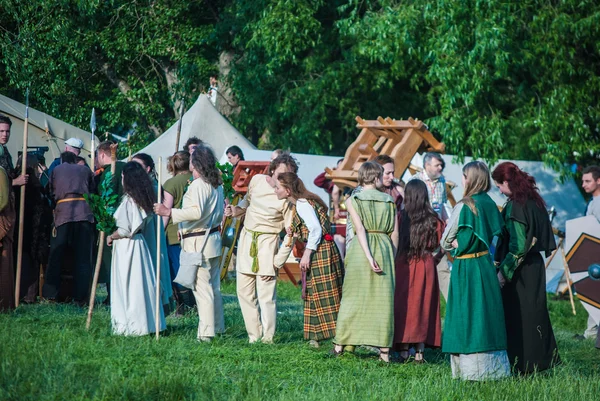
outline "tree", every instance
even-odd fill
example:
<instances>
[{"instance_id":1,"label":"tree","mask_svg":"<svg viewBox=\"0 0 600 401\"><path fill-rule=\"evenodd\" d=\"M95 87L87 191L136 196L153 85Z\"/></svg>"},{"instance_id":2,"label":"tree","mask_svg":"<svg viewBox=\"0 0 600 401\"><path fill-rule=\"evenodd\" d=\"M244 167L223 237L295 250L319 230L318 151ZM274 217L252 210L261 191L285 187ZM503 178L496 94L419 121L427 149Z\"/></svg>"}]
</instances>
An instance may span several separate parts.
<instances>
[{"instance_id":1,"label":"tree","mask_svg":"<svg viewBox=\"0 0 600 401\"><path fill-rule=\"evenodd\" d=\"M230 78L243 110L235 121L242 127L254 127L272 147L291 147L297 151L341 153L357 132L353 125L353 116L374 118L379 115L400 118L411 116L425 120L435 134L445 140L449 152L462 157L467 155L494 161L500 158L542 159L554 167L563 168L566 162L581 160L581 155L600 154L598 107L598 23L600 6L590 1L572 1L554 2L531 0L516 3L495 1L311 1L258 1L234 3L227 10L232 25L230 43L238 56Z\"/></svg>"},{"instance_id":2,"label":"tree","mask_svg":"<svg viewBox=\"0 0 600 401\"><path fill-rule=\"evenodd\" d=\"M32 87L33 103L70 122L86 128L91 107L99 110L101 130L127 129L137 123L140 141L155 137L177 118L177 101L184 96L189 105L204 88L210 74L219 68L230 120L262 148L289 148L299 152L341 154L357 135L354 116L373 119L380 115L399 119L411 116L425 121L433 133L447 144L448 153L494 161L499 158L540 159L559 169L572 162L597 160L600 153L599 115L600 73L599 38L600 4L589 0L524 0L520 2L469 0L454 1L396 0L246 0L242 1L122 0L80 2L76 0L21 2L0 1L2 34L0 72L6 89L22 93L27 85Z\"/></svg>"},{"instance_id":3,"label":"tree","mask_svg":"<svg viewBox=\"0 0 600 401\"><path fill-rule=\"evenodd\" d=\"M88 126L91 109L95 107L99 116L99 131L124 132L135 126L137 143L140 147L150 138L160 135L178 116L179 103L183 97L190 105L199 92L205 89L209 74L215 72L218 55L211 37L216 19L215 10L201 2L167 1L87 1L66 0L26 2L14 2L3 0L0 4L1 10L3 67L2 75L8 78L4 89L17 98L22 98L25 86L31 88L32 105L84 128Z\"/></svg>"}]
</instances>

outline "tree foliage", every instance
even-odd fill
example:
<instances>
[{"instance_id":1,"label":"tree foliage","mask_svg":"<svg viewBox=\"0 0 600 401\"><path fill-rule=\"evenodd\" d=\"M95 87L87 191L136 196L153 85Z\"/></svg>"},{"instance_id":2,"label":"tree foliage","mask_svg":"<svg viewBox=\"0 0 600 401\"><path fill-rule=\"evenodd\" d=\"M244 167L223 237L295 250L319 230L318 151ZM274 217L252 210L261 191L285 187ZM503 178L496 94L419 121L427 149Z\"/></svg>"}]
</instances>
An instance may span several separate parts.
<instances>
[{"instance_id":1,"label":"tree foliage","mask_svg":"<svg viewBox=\"0 0 600 401\"><path fill-rule=\"evenodd\" d=\"M289 148L299 152L341 154L356 136L355 115L372 120L380 115L401 119L411 116L425 121L433 132L447 144L448 153L494 160L501 158L541 159L555 167L600 155L598 98L600 93L600 60L599 56L600 4L590 0L457 1L393 0L267 0L184 2L180 0L130 1L87 1L67 0L27 2L0 0L3 58L0 64L0 76L4 77L4 89L15 93L30 84L35 100L43 109L85 128L91 107L99 109L103 129L117 130L136 124L142 134L160 133L177 118L177 100L184 96L189 105L202 90L210 72L227 67L228 74L220 81L232 90L238 112L229 116L235 126L261 146ZM219 64L219 54L234 54L230 65Z\"/></svg>"}]
</instances>

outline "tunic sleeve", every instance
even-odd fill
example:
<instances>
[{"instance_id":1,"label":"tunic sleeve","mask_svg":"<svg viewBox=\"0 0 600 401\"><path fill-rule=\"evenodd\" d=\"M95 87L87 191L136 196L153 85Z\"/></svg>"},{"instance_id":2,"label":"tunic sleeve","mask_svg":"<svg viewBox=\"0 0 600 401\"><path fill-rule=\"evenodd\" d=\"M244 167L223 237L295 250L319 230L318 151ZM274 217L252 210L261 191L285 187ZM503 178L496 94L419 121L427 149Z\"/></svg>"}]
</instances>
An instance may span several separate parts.
<instances>
[{"instance_id":1,"label":"tunic sleeve","mask_svg":"<svg viewBox=\"0 0 600 401\"><path fill-rule=\"evenodd\" d=\"M316 250L319 244L322 237L322 227L313 207L307 201L303 200L298 200L296 206L296 210L298 214L303 221L307 228L309 232L307 241L306 248L313 250Z\"/></svg>"},{"instance_id":2,"label":"tunic sleeve","mask_svg":"<svg viewBox=\"0 0 600 401\"><path fill-rule=\"evenodd\" d=\"M0 211L2 211L8 204L10 192L9 191L9 183L7 174L4 169L0 169Z\"/></svg>"},{"instance_id":3,"label":"tunic sleeve","mask_svg":"<svg viewBox=\"0 0 600 401\"><path fill-rule=\"evenodd\" d=\"M129 210L131 205L128 198L124 198L121 204L118 208L114 215L115 220L117 227L118 234L120 237L124 237L128 238L131 237L132 231L132 227L131 214Z\"/></svg>"},{"instance_id":4,"label":"tunic sleeve","mask_svg":"<svg viewBox=\"0 0 600 401\"><path fill-rule=\"evenodd\" d=\"M119 236L129 238L138 233L142 228L144 220L147 216L135 203L131 198L125 197L114 215Z\"/></svg>"},{"instance_id":5,"label":"tunic sleeve","mask_svg":"<svg viewBox=\"0 0 600 401\"><path fill-rule=\"evenodd\" d=\"M458 229L458 222L461 211L464 204L460 203L455 206L449 221L442 235L441 246L444 250L449 251L453 251L452 242L457 239Z\"/></svg>"},{"instance_id":6,"label":"tunic sleeve","mask_svg":"<svg viewBox=\"0 0 600 401\"><path fill-rule=\"evenodd\" d=\"M201 219L203 212L202 208L204 208L207 200L211 191L209 186L205 185L201 182L194 182L188 189L188 190L184 196L184 200L182 203L182 208L178 209L175 208L171 209L171 217L174 224L185 222L197 221Z\"/></svg>"},{"instance_id":7,"label":"tunic sleeve","mask_svg":"<svg viewBox=\"0 0 600 401\"><path fill-rule=\"evenodd\" d=\"M508 253L500 265L499 268L505 278L511 281L515 271L523 260L523 258L527 252L526 247L526 226L523 224L512 219L507 220L507 226L509 237Z\"/></svg>"}]
</instances>

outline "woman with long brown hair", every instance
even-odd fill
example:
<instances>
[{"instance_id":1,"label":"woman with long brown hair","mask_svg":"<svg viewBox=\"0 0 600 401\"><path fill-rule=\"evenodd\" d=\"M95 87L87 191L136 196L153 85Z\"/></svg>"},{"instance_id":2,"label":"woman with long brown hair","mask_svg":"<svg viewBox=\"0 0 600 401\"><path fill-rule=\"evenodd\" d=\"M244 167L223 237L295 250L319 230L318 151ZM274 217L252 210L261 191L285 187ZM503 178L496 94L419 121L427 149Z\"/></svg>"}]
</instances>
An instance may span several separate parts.
<instances>
[{"instance_id":1,"label":"woman with long brown hair","mask_svg":"<svg viewBox=\"0 0 600 401\"><path fill-rule=\"evenodd\" d=\"M162 305L156 305L155 293L156 283L156 268L152 249L155 245L146 240L143 232L148 228L155 231L156 217L153 213L154 190L151 180L141 165L135 162L129 162L124 165L122 172L122 179L124 194L121 203L114 214L117 230L107 237L107 245L112 247L111 282L111 320L114 335L139 336L155 332L155 310L159 307L160 331L167 329Z\"/></svg>"},{"instance_id":2,"label":"woman with long brown hair","mask_svg":"<svg viewBox=\"0 0 600 401\"><path fill-rule=\"evenodd\" d=\"M394 308L395 328L394 342L402 361L407 361L409 345L415 344L416 351L415 363L424 363L423 354L424 348L439 348L441 344L440 295L436 266L441 254L438 250L441 236L445 226L430 204L426 184L419 180L413 180L408 182L405 188L404 210L399 214L400 234L399 247L396 259L396 280Z\"/></svg>"},{"instance_id":3,"label":"woman with long brown hair","mask_svg":"<svg viewBox=\"0 0 600 401\"><path fill-rule=\"evenodd\" d=\"M488 167L483 163L475 160L463 166L463 178L464 196L455 208L441 240L442 247L451 253L454 259L450 281L442 345L443 352L451 354L451 364L453 377L468 380L500 379L509 375L510 371L506 350L506 333L500 288L489 250L493 237L499 235L504 224L496 205L487 193L492 188Z\"/></svg>"},{"instance_id":4,"label":"woman with long brown hair","mask_svg":"<svg viewBox=\"0 0 600 401\"><path fill-rule=\"evenodd\" d=\"M194 179L183 196L181 208L168 208L161 204L154 204L154 210L158 215L170 217L174 224L179 224L181 240L180 269L191 271L196 270L195 280L189 284L196 300L199 317L197 340L209 343L216 335L224 332L224 317L223 304L220 286L220 271L219 258L222 248L219 227L223 215L224 203L223 181L220 172L216 166L216 158L211 148L204 144L199 144L191 155L189 167Z\"/></svg>"},{"instance_id":5,"label":"woman with long brown hair","mask_svg":"<svg viewBox=\"0 0 600 401\"><path fill-rule=\"evenodd\" d=\"M343 267L341 258L337 247L334 243L327 212L327 206L319 196L307 190L302 181L294 172L280 173L274 189L278 199L286 199L295 206L294 218L288 234L297 236L299 240L306 244L299 265L304 274L303 288L304 310L304 337L313 347L318 347L320 341L335 337L336 321L340 303L343 278Z\"/></svg>"},{"instance_id":6,"label":"woman with long brown hair","mask_svg":"<svg viewBox=\"0 0 600 401\"><path fill-rule=\"evenodd\" d=\"M529 373L548 369L560 361L547 306L545 270L544 261L540 253L544 252L547 258L556 247L555 241L545 204L538 191L535 179L510 161L498 165L491 175L500 192L509 198L502 211L505 223L495 256L499 264L498 279L502 287L502 294L506 324L508 347L507 351L512 366L520 373Z\"/></svg>"}]
</instances>

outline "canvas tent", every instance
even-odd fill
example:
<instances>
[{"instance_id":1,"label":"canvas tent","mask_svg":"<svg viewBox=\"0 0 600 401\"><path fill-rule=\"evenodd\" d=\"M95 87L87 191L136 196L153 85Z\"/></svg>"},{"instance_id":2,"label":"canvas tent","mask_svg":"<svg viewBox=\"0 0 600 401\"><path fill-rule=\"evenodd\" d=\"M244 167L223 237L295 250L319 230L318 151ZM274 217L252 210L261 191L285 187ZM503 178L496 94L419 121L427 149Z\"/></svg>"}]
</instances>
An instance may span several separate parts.
<instances>
[{"instance_id":1,"label":"canvas tent","mask_svg":"<svg viewBox=\"0 0 600 401\"><path fill-rule=\"evenodd\" d=\"M91 142L91 134L83 130L29 107L29 114L28 141L28 146L46 146L50 149L45 154L47 165L50 165L53 159L59 157L65 148L64 142L68 139L74 137L82 140L84 144L81 155L87 159L90 154ZM9 117L12 121L11 136L9 141L7 147L16 163L18 151L22 151L25 113L25 105L0 94L0 113ZM49 132L49 136L45 130L45 121L47 121Z\"/></svg>"},{"instance_id":2,"label":"canvas tent","mask_svg":"<svg viewBox=\"0 0 600 401\"><path fill-rule=\"evenodd\" d=\"M566 221L583 215L586 203L577 185L573 179L568 179L563 183L559 182L559 174L546 166L541 162L529 161L518 161L510 160L517 165L523 170L535 177L541 195L547 205L548 210L554 206L556 213L552 226L564 232ZM564 266L562 258L559 252L553 259L546 272L547 291L555 293L566 288L566 278L564 274ZM444 175L448 181L451 181L458 185L451 191L458 202L463 195L462 178L462 166L474 159L467 157L463 163L452 162L453 156L449 155L442 155L446 164ZM489 194L500 207L506 202L505 198L494 185ZM422 155L416 154L412 161L412 165L422 166ZM404 182L411 177L408 170L403 177ZM499 163L509 160L500 160ZM493 165L490 170L494 169Z\"/></svg>"},{"instance_id":3,"label":"canvas tent","mask_svg":"<svg viewBox=\"0 0 600 401\"><path fill-rule=\"evenodd\" d=\"M202 94L187 112L185 112L183 117L180 138L179 150L182 150L185 143L190 137L197 137L211 146L217 158L230 146L236 145L241 148L256 149L254 145L233 127L217 110L206 95ZM174 154L176 141L178 123L177 122L149 145L138 152L150 154L157 163L159 155L163 159L162 176L163 182L170 177L167 173L166 166L167 158Z\"/></svg>"}]
</instances>

